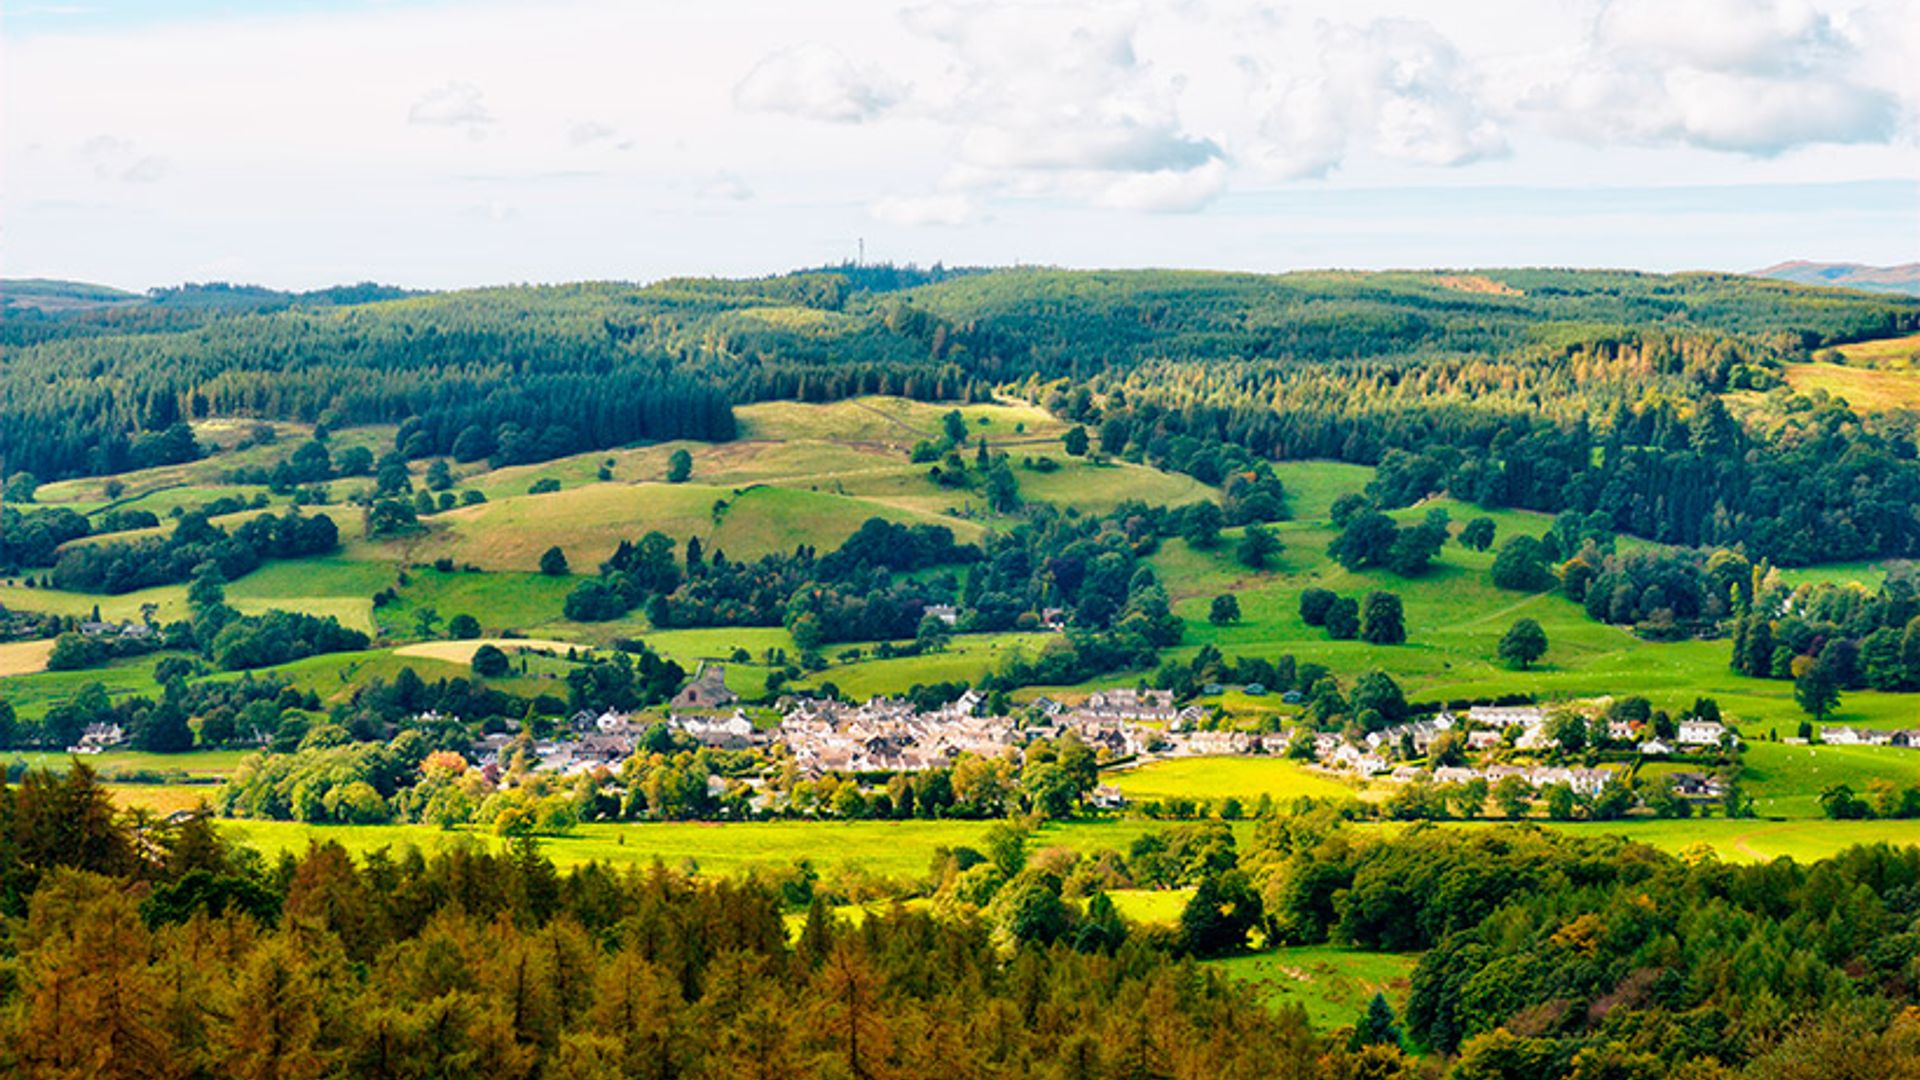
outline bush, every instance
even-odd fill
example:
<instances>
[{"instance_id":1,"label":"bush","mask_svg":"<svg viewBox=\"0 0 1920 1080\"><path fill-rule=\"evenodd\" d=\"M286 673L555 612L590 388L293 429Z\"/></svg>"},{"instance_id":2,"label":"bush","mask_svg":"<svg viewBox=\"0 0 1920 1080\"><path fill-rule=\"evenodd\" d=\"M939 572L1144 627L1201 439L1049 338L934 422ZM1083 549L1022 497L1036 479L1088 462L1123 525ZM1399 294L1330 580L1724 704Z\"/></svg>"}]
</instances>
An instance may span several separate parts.
<instances>
[{"instance_id":1,"label":"bush","mask_svg":"<svg viewBox=\"0 0 1920 1080\"><path fill-rule=\"evenodd\" d=\"M1329 610L1339 598L1334 592L1323 588L1312 587L1303 591L1300 598L1299 609L1302 620L1309 626L1325 626Z\"/></svg>"},{"instance_id":2,"label":"bush","mask_svg":"<svg viewBox=\"0 0 1920 1080\"><path fill-rule=\"evenodd\" d=\"M479 647L472 656L471 669L475 675L484 678L495 678L507 675L511 669L510 659L502 650L491 644L486 644Z\"/></svg>"}]
</instances>

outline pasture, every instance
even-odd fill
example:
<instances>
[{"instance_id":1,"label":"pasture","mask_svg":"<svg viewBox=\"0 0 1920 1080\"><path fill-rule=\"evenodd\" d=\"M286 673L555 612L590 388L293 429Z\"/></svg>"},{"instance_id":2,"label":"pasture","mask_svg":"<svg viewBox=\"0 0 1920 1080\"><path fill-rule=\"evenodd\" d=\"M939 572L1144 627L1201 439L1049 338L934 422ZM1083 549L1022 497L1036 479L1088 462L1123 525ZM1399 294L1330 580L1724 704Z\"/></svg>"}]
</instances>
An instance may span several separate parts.
<instances>
[{"instance_id":1,"label":"pasture","mask_svg":"<svg viewBox=\"0 0 1920 1080\"><path fill-rule=\"evenodd\" d=\"M0 677L17 676L37 673L45 670L47 661L53 650L54 641L50 639L0 643Z\"/></svg>"},{"instance_id":2,"label":"pasture","mask_svg":"<svg viewBox=\"0 0 1920 1080\"><path fill-rule=\"evenodd\" d=\"M692 822L592 823L564 836L541 838L542 851L562 867L593 861L642 866L658 860L672 867L693 866L706 873L735 874L758 868L785 868L804 858L824 873L833 868L903 883L923 880L940 848L980 846L993 821L781 821L716 824ZM498 838L476 829L443 830L425 825L342 826L230 819L219 822L223 833L272 857L285 850L301 851L311 842L337 841L357 856L383 847L400 848L410 843L424 851L449 843L501 844ZM1138 836L1161 827L1147 822L1114 821L1046 825L1031 840L1031 850L1060 845L1083 853L1106 848L1123 850Z\"/></svg>"},{"instance_id":3,"label":"pasture","mask_svg":"<svg viewBox=\"0 0 1920 1080\"><path fill-rule=\"evenodd\" d=\"M1882 338L1839 346L1837 350L1846 360L1849 365L1872 366L1913 366L1920 363L1920 333L1903 337Z\"/></svg>"},{"instance_id":4,"label":"pasture","mask_svg":"<svg viewBox=\"0 0 1920 1080\"><path fill-rule=\"evenodd\" d=\"M1101 778L1121 791L1134 802L1180 798L1213 802L1230 797L1239 798L1248 810L1264 794L1283 805L1295 797L1338 798L1357 795L1357 788L1287 759L1271 757L1191 757L1162 759L1138 767L1109 770Z\"/></svg>"},{"instance_id":5,"label":"pasture","mask_svg":"<svg viewBox=\"0 0 1920 1080\"><path fill-rule=\"evenodd\" d=\"M1317 1031L1353 1026L1376 993L1383 993L1398 1014L1404 1012L1410 987L1409 980L1419 957L1415 954L1373 953L1331 946L1308 946L1278 949L1205 962L1234 979L1255 985L1268 1006L1297 1005L1303 1008Z\"/></svg>"},{"instance_id":6,"label":"pasture","mask_svg":"<svg viewBox=\"0 0 1920 1080\"><path fill-rule=\"evenodd\" d=\"M1920 407L1920 370L1913 370L1911 356L1899 361L1900 367L1859 367L1820 363L1791 364L1784 369L1787 382L1794 390L1804 394L1822 389L1833 397L1845 399L1854 409L1866 412L1881 412Z\"/></svg>"},{"instance_id":7,"label":"pasture","mask_svg":"<svg viewBox=\"0 0 1920 1080\"><path fill-rule=\"evenodd\" d=\"M1801 746L1767 742L1750 743L1744 755L1740 780L1754 800L1755 812L1768 817L1819 818L1824 815L1817 798L1830 787L1844 784L1860 797L1869 796L1869 785L1878 780L1901 788L1920 784L1920 751L1904 748L1844 745ZM1920 842L1920 824L1913 828L1915 839Z\"/></svg>"}]
</instances>

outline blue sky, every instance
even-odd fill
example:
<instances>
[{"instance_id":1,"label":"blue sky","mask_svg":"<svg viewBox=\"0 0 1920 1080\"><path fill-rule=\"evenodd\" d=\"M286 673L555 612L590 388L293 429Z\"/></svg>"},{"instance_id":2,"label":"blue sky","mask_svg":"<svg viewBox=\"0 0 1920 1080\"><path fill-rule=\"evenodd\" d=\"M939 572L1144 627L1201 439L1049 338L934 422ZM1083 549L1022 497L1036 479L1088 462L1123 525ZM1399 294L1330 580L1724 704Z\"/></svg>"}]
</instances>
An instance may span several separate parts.
<instances>
[{"instance_id":1,"label":"blue sky","mask_svg":"<svg viewBox=\"0 0 1920 1080\"><path fill-rule=\"evenodd\" d=\"M8 6L0 23L0 275L77 277L130 287L215 277L293 287L367 278L423 286L770 271L849 258L863 238L870 257L928 262L1240 268L1556 265L1747 269L1793 257L1895 263L1920 259L1920 149L1916 149L1920 0L1500 0L1442 5L1370 0L1276 4L1245 0L1144 3L703 0L701 4L567 0L541 3L276 0L149 3L31 0Z\"/></svg>"}]
</instances>

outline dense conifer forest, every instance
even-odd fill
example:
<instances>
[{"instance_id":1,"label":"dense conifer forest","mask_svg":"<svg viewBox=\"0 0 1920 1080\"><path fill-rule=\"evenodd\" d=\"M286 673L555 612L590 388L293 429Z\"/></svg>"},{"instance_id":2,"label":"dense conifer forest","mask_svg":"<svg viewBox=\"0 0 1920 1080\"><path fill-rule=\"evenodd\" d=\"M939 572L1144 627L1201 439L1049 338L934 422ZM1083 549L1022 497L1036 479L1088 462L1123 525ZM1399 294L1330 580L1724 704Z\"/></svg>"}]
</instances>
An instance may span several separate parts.
<instances>
[{"instance_id":1,"label":"dense conifer forest","mask_svg":"<svg viewBox=\"0 0 1920 1080\"><path fill-rule=\"evenodd\" d=\"M0 471L47 480L181 460L196 453L180 422L216 414L344 425L398 423L400 453L514 464L641 440L734 438L733 404L772 399L824 401L875 393L962 401L1068 378L1079 388L1050 404L1096 426L1101 449L1191 470L1192 446L1230 446L1262 458L1324 457L1383 466L1382 501L1395 506L1442 489L1485 505L1603 513L1614 529L1666 542L1745 547L1777 561L1920 554L1920 525L1903 509L1920 498L1912 425L1902 417L1862 417L1836 404L1796 412L1768 406L1734 417L1716 395L1777 386L1780 366L1826 346L1920 327L1920 303L1904 298L1815 289L1733 276L1533 270L1470 275L961 272L842 267L756 280L502 288L391 299L372 287L255 302L107 306L60 316L9 311L3 323L19 342L0 369Z\"/></svg>"}]
</instances>

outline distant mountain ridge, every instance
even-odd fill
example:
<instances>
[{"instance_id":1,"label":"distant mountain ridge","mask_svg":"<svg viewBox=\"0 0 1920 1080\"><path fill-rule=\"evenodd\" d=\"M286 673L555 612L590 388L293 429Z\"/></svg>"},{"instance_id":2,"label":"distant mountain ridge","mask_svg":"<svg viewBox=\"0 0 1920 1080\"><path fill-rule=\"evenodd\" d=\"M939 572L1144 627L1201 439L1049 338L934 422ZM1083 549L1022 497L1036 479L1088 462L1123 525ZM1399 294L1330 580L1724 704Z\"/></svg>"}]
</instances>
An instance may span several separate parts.
<instances>
[{"instance_id":1,"label":"distant mountain ridge","mask_svg":"<svg viewBox=\"0 0 1920 1080\"><path fill-rule=\"evenodd\" d=\"M417 295L416 291L368 282L301 292L291 292L256 286L221 282L193 283L155 288L140 294L94 283L28 278L24 279L0 279L0 312L11 314L35 312L45 315L63 315L109 308L152 306L168 308L212 309L232 313L272 311L294 306L350 305Z\"/></svg>"},{"instance_id":2,"label":"distant mountain ridge","mask_svg":"<svg viewBox=\"0 0 1920 1080\"><path fill-rule=\"evenodd\" d=\"M1849 262L1836 263L1792 260L1754 271L1753 275L1808 285L1840 287L1920 296L1920 262L1881 267Z\"/></svg>"}]
</instances>

